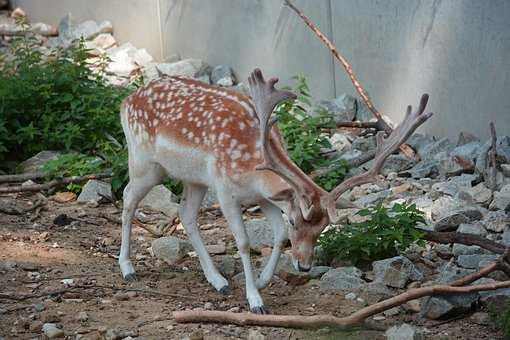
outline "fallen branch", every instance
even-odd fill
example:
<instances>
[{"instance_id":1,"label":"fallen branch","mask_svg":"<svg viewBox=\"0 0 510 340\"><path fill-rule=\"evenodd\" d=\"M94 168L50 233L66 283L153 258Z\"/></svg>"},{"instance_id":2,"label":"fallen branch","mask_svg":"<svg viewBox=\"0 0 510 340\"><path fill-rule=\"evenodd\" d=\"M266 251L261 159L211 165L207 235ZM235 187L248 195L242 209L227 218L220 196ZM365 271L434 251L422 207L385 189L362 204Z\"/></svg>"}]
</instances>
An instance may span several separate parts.
<instances>
[{"instance_id":1,"label":"fallen branch","mask_svg":"<svg viewBox=\"0 0 510 340\"><path fill-rule=\"evenodd\" d=\"M336 123L336 127L339 128L344 127L349 128L353 128L374 129L379 129L379 125L378 122L370 122L350 121L346 121L344 122L340 122Z\"/></svg>"},{"instance_id":2,"label":"fallen branch","mask_svg":"<svg viewBox=\"0 0 510 340\"><path fill-rule=\"evenodd\" d=\"M341 55L331 41L318 29L316 25L295 6L293 4L290 0L284 0L284 3L296 13L305 23L330 50L336 59L341 63L349 77L355 88L369 109L377 120L377 126L379 130L385 131L387 135L390 135L393 130L384 119L382 114L376 109L369 97L368 94L362 86L354 73L352 68L348 61ZM416 155L413 149L405 143L400 146L400 150L408 157L414 158Z\"/></svg>"},{"instance_id":3,"label":"fallen branch","mask_svg":"<svg viewBox=\"0 0 510 340\"><path fill-rule=\"evenodd\" d=\"M467 245L476 245L480 247L495 253L500 254L504 254L506 249L504 245L480 236L472 234L461 233L455 232L438 232L421 230L424 234L423 239L433 242L445 244L456 243Z\"/></svg>"},{"instance_id":4,"label":"fallen branch","mask_svg":"<svg viewBox=\"0 0 510 340\"><path fill-rule=\"evenodd\" d=\"M233 324L243 326L262 326L292 328L317 328L328 327L346 330L361 326L365 323L365 320L369 317L405 303L411 300L433 295L465 294L483 291L490 291L510 287L510 281L505 281L501 282L491 283L471 286L459 287L444 285L437 285L412 289L396 296L372 305L366 307L346 317L337 317L330 315L302 316L303 315L261 315L249 313L238 313L218 311L194 310L172 312L175 320L180 323L210 323Z\"/></svg>"},{"instance_id":5,"label":"fallen branch","mask_svg":"<svg viewBox=\"0 0 510 340\"><path fill-rule=\"evenodd\" d=\"M12 26L4 24L0 24L0 36L24 36L30 34L36 34L48 37L58 36L58 28L48 26L46 27L37 26L33 27L28 27L28 29L25 29L21 26Z\"/></svg>"},{"instance_id":6,"label":"fallen branch","mask_svg":"<svg viewBox=\"0 0 510 340\"><path fill-rule=\"evenodd\" d=\"M0 178L0 183L8 183L23 182L28 180L32 180L42 178L45 176L45 172L35 172L33 173L28 173L9 175L1 175Z\"/></svg>"},{"instance_id":7,"label":"fallen branch","mask_svg":"<svg viewBox=\"0 0 510 340\"><path fill-rule=\"evenodd\" d=\"M65 177L60 179L56 179L49 182L43 184L23 185L14 186L6 187L0 187L0 194L5 193L30 192L34 192L46 190L60 185L72 183L81 182L88 180L95 179L102 179L111 177L111 173L103 173L99 174L95 174L83 176L79 176Z\"/></svg>"},{"instance_id":8,"label":"fallen branch","mask_svg":"<svg viewBox=\"0 0 510 340\"><path fill-rule=\"evenodd\" d=\"M496 142L497 144L497 138L496 133L495 126L493 122L490 122L491 142L491 147L489 153L490 163L492 166L490 169L490 178L489 183L492 194L497 188L497 181L496 177L497 173L497 166L496 159L497 147Z\"/></svg>"}]
</instances>

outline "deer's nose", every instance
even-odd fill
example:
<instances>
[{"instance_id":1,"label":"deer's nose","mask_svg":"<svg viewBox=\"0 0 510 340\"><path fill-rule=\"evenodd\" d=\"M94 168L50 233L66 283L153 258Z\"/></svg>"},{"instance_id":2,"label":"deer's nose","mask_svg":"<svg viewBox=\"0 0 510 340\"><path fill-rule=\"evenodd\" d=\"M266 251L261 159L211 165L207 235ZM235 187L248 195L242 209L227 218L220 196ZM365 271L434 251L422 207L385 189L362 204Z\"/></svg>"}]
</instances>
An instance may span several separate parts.
<instances>
[{"instance_id":1,"label":"deer's nose","mask_svg":"<svg viewBox=\"0 0 510 340\"><path fill-rule=\"evenodd\" d=\"M310 271L311 267L312 266L302 266L298 261L298 267L299 271L303 272L307 272Z\"/></svg>"}]
</instances>

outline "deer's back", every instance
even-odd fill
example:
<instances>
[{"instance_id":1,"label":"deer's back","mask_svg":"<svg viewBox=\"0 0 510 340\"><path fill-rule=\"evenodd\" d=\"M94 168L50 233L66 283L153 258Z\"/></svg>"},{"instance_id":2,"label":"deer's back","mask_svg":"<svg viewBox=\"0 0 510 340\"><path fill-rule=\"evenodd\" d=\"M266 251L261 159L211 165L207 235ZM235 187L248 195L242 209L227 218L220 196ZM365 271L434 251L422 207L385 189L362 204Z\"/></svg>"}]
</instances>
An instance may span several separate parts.
<instances>
[{"instance_id":1,"label":"deer's back","mask_svg":"<svg viewBox=\"0 0 510 340\"><path fill-rule=\"evenodd\" d=\"M167 77L153 81L137 90L125 100L122 114L123 125L131 153L135 154L142 152L155 155L161 153L172 154L177 157L181 157L181 162L186 161L186 155L196 155L210 159L218 172L235 178L254 169L261 162L258 141L258 122L250 98L234 91L208 85L204 83L183 77Z\"/></svg>"}]
</instances>

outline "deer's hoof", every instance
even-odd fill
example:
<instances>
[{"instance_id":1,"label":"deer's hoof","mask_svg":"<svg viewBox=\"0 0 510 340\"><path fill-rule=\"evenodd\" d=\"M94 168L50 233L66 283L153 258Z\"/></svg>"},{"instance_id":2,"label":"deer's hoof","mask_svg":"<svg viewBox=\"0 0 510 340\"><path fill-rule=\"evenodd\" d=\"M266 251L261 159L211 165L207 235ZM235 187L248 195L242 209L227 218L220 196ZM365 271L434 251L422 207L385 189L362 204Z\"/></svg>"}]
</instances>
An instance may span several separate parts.
<instances>
[{"instance_id":1,"label":"deer's hoof","mask_svg":"<svg viewBox=\"0 0 510 340\"><path fill-rule=\"evenodd\" d=\"M131 282L138 281L137 277L135 273L130 273L125 276L124 275L124 280L128 282Z\"/></svg>"},{"instance_id":2,"label":"deer's hoof","mask_svg":"<svg viewBox=\"0 0 510 340\"><path fill-rule=\"evenodd\" d=\"M271 314L271 312L264 306L256 306L258 307L254 307L250 308L250 312L256 314Z\"/></svg>"},{"instance_id":3,"label":"deer's hoof","mask_svg":"<svg viewBox=\"0 0 510 340\"><path fill-rule=\"evenodd\" d=\"M230 295L232 294L232 290L231 290L230 286L226 285L224 286L220 289L218 290L220 294L224 295L228 296L226 295Z\"/></svg>"}]
</instances>

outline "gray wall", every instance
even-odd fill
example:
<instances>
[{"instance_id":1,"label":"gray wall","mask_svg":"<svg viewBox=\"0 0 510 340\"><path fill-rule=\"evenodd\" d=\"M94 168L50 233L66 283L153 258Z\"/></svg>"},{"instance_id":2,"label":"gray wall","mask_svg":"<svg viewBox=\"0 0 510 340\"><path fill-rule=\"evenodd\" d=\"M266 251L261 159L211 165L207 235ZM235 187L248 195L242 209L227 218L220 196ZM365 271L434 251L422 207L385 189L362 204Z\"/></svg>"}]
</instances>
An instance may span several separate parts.
<instances>
[{"instance_id":1,"label":"gray wall","mask_svg":"<svg viewBox=\"0 0 510 340\"><path fill-rule=\"evenodd\" d=\"M417 105L421 93L428 92L431 96L429 108L437 114L424 128L435 134L454 138L462 129L487 137L489 120L495 121L499 134L510 134L510 0L295 0L296 5L306 13L336 45L349 61L378 108L397 122L401 119L407 104ZM261 67L265 73L280 76L282 83L289 84L293 75L302 74L307 77L315 95L321 98L329 98L345 92L354 94L354 89L339 64L334 61L330 53L295 15L278 0L92 0L86 1L60 0L17 0L33 19L56 23L61 16L70 11L79 19L110 19L114 24L117 37L122 41L131 41L137 46L146 48L156 57L160 58L177 53L184 57L202 58L212 64L227 63L233 66L242 81L254 67Z\"/></svg>"}]
</instances>

